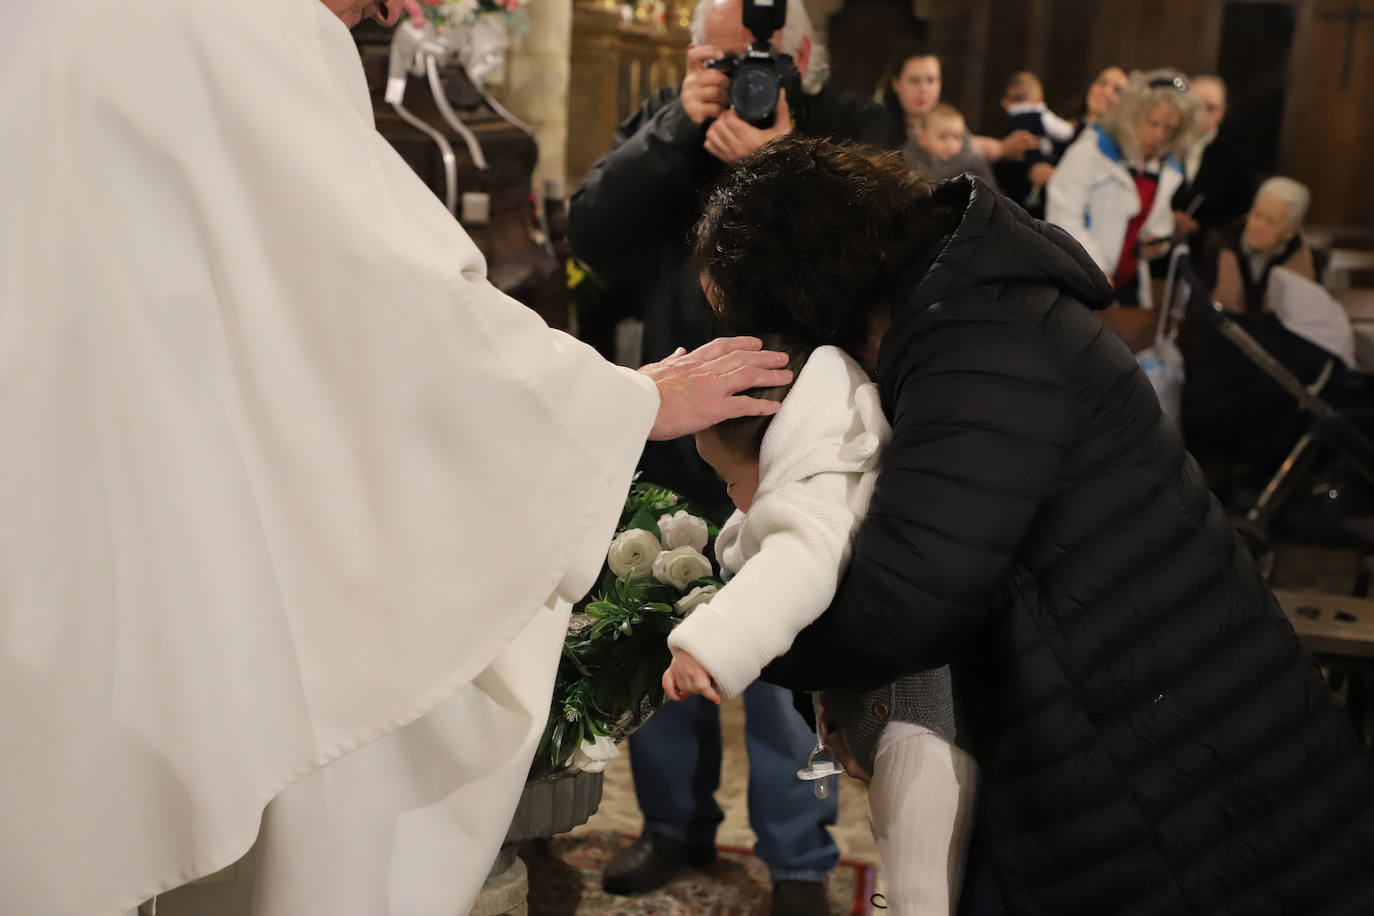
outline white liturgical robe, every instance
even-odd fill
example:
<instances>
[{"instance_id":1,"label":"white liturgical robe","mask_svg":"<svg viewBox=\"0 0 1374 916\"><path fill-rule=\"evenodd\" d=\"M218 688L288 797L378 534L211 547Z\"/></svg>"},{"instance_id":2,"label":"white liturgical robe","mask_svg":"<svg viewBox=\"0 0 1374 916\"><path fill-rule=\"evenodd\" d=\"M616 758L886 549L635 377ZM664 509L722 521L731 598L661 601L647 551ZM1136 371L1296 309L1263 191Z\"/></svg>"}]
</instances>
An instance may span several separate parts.
<instances>
[{"instance_id":1,"label":"white liturgical robe","mask_svg":"<svg viewBox=\"0 0 1374 916\"><path fill-rule=\"evenodd\" d=\"M361 67L348 30L316 0L145 0L5 2L0 75L0 671L0 914L112 916L253 854L251 911L268 916L450 916L470 903L502 839L544 716L568 605L592 584L658 401L647 378L612 366L488 284L482 256L441 204L374 131Z\"/></svg>"}]
</instances>

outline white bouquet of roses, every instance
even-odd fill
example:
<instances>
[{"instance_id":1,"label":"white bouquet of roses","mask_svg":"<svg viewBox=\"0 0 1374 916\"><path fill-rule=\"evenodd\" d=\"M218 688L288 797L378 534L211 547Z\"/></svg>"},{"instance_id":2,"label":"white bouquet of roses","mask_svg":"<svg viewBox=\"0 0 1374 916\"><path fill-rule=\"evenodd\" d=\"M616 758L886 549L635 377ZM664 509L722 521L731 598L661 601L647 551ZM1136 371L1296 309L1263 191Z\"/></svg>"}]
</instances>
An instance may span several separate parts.
<instances>
[{"instance_id":1,"label":"white bouquet of roses","mask_svg":"<svg viewBox=\"0 0 1374 916\"><path fill-rule=\"evenodd\" d=\"M555 684L550 717L536 755L535 770L538 775L561 769L600 771L617 753L613 744L632 733L664 700L660 676L672 658L665 639L674 626L696 607L708 602L721 585L707 551L718 530L669 490L646 483L635 483L630 490L598 584L589 600L579 606L571 622Z\"/></svg>"}]
</instances>

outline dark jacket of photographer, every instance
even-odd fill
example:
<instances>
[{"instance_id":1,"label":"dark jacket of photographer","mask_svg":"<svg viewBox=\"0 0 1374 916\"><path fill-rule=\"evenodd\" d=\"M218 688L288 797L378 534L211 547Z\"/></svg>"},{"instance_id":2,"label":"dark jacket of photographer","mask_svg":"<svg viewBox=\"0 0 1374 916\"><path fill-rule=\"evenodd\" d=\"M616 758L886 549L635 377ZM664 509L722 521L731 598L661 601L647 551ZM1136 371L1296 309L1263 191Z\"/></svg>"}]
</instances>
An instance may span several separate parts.
<instances>
[{"instance_id":1,"label":"dark jacket of photographer","mask_svg":"<svg viewBox=\"0 0 1374 916\"><path fill-rule=\"evenodd\" d=\"M983 845L1010 913L1040 916L1374 913L1374 777L1369 756L1166 418L1131 354L1091 313L1111 298L1101 272L1071 238L966 178L946 182L936 194L963 212L956 229L894 294L893 317L878 356L879 387L894 433L836 602L763 677L796 689L867 687L922 669L952 664L959 731L981 768L980 825Z\"/></svg>"},{"instance_id":2,"label":"dark jacket of photographer","mask_svg":"<svg viewBox=\"0 0 1374 916\"><path fill-rule=\"evenodd\" d=\"M689 234L699 214L705 191L725 166L703 148L706 127L692 122L679 102L679 85L654 92L618 129L612 148L593 166L570 202L569 235L574 254L605 279L628 289L641 304L644 323L643 361L661 360L679 346L693 349L713 337L709 309L689 259ZM901 140L888 114L875 102L824 87L792 110L797 134L897 148ZM732 509L716 476L696 454L691 436L673 442L649 443L642 464L645 479L678 490L698 508L721 523Z\"/></svg>"}]
</instances>

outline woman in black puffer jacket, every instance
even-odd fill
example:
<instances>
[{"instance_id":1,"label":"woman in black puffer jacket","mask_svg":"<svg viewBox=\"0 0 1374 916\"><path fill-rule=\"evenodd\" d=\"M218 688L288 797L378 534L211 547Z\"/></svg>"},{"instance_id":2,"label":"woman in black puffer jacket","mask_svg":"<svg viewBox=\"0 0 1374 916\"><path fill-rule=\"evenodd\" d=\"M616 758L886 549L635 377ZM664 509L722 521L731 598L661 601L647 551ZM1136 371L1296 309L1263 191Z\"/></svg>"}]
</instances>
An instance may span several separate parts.
<instances>
[{"instance_id":1,"label":"woman in black puffer jacket","mask_svg":"<svg viewBox=\"0 0 1374 916\"><path fill-rule=\"evenodd\" d=\"M953 666L961 735L982 769L981 846L1007 911L1042 916L1125 914L1374 914L1374 769L1363 747L1213 498L1128 350L1091 313L1111 299L1103 274L1068 235L1023 213L968 175L935 187L903 170L898 160L816 141L783 139L742 161L715 191L698 226L697 255L711 299L730 331L769 332L844 347L874 370L895 432L836 604L765 672L765 678L796 689L865 688L948 663Z\"/></svg>"}]
</instances>

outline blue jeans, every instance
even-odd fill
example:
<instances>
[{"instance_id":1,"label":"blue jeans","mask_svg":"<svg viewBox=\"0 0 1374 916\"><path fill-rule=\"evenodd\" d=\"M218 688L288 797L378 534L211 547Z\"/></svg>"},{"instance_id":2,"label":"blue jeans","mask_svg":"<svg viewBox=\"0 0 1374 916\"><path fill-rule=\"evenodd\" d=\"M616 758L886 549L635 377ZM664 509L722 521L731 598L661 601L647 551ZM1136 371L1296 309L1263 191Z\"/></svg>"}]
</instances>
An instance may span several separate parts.
<instances>
[{"instance_id":1,"label":"blue jeans","mask_svg":"<svg viewBox=\"0 0 1374 916\"><path fill-rule=\"evenodd\" d=\"M828 799L815 798L812 784L796 778L816 740L792 704L790 691L757 681L744 691L746 744L749 760L748 804L750 825L759 838L755 852L768 867L773 881L792 880L822 881L838 862L838 849L827 829L836 822L838 779L832 778L832 791ZM713 795L720 785L721 741L718 706L695 695L684 702L667 702L630 739L630 753L637 799L645 820L645 830L696 844L713 845L716 829L724 816Z\"/></svg>"}]
</instances>

